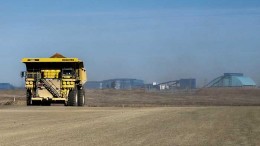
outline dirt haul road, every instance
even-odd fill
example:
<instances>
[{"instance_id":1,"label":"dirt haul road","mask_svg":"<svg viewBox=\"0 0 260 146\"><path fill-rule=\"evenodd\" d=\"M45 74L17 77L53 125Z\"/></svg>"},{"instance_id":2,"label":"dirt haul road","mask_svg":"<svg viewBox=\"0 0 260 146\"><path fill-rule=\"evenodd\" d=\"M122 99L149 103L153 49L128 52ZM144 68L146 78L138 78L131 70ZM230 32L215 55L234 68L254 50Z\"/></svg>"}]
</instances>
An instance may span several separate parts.
<instances>
[{"instance_id":1,"label":"dirt haul road","mask_svg":"<svg viewBox=\"0 0 260 146\"><path fill-rule=\"evenodd\" d=\"M93 108L87 107L79 108L58 106L44 107L40 107L34 106L30 107L20 106L2 106L0 109L0 145L33 145L31 146L40 145L106 145L110 146L119 145L133 146L134 145L194 145L206 145L252 145L252 146L260 144L260 107L168 107L138 108Z\"/></svg>"}]
</instances>

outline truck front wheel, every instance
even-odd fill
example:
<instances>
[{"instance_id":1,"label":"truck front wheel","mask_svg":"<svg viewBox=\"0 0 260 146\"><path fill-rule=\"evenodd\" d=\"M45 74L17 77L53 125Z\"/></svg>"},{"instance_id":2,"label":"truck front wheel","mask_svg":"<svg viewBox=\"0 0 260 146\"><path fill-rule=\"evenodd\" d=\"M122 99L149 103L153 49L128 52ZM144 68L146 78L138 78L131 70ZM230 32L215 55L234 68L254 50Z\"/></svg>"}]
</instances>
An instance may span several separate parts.
<instances>
[{"instance_id":1,"label":"truck front wheel","mask_svg":"<svg viewBox=\"0 0 260 146\"><path fill-rule=\"evenodd\" d=\"M79 89L78 92L78 106L84 106L85 104L85 92L83 88L81 89Z\"/></svg>"},{"instance_id":2,"label":"truck front wheel","mask_svg":"<svg viewBox=\"0 0 260 146\"><path fill-rule=\"evenodd\" d=\"M32 94L30 90L27 90L26 95L27 102L27 106L32 105Z\"/></svg>"},{"instance_id":3,"label":"truck front wheel","mask_svg":"<svg viewBox=\"0 0 260 146\"><path fill-rule=\"evenodd\" d=\"M78 104L78 94L76 89L74 89L70 91L68 97L68 104L67 102L68 106L77 106Z\"/></svg>"}]
</instances>

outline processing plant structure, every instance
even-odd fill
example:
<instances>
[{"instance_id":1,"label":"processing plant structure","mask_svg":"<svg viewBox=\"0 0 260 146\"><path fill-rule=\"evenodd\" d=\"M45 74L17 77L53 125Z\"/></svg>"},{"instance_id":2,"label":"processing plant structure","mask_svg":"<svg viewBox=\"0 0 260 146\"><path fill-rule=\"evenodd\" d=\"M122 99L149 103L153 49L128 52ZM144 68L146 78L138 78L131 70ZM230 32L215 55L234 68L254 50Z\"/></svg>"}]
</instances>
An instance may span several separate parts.
<instances>
[{"instance_id":1,"label":"processing plant structure","mask_svg":"<svg viewBox=\"0 0 260 146\"><path fill-rule=\"evenodd\" d=\"M26 78L25 79L26 94L27 100L27 105L41 104L42 105L49 105L52 103L62 103L67 106L84 106L85 102L85 98L84 85L87 80L87 76L86 71L84 67L83 61L82 61L77 58L67 58L57 53L49 58L23 58L22 61L26 66L26 71L21 72L21 76Z\"/></svg>"},{"instance_id":2,"label":"processing plant structure","mask_svg":"<svg viewBox=\"0 0 260 146\"><path fill-rule=\"evenodd\" d=\"M252 88L256 87L256 83L249 77L243 75L243 73L223 73L225 74L221 76L216 78L207 84L205 87L211 88L212 87L243 87Z\"/></svg>"},{"instance_id":3,"label":"processing plant structure","mask_svg":"<svg viewBox=\"0 0 260 146\"><path fill-rule=\"evenodd\" d=\"M196 87L196 79L191 78L189 79L183 79L171 81L167 81L167 82L160 83L156 85L159 90L163 90L178 89L195 89Z\"/></svg>"}]
</instances>

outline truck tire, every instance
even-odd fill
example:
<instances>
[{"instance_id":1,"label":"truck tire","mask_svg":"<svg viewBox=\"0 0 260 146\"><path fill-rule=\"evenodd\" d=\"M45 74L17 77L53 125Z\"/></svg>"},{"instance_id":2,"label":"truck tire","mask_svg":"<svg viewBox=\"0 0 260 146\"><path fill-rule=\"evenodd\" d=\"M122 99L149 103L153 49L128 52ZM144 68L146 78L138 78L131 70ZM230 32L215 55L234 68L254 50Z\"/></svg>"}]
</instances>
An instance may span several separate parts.
<instances>
[{"instance_id":1,"label":"truck tire","mask_svg":"<svg viewBox=\"0 0 260 146\"><path fill-rule=\"evenodd\" d=\"M85 104L85 92L83 88L81 89L79 89L78 92L78 106L84 106Z\"/></svg>"},{"instance_id":2,"label":"truck tire","mask_svg":"<svg viewBox=\"0 0 260 146\"><path fill-rule=\"evenodd\" d=\"M33 105L32 104L32 98L31 100L32 96L31 91L29 90L27 90L26 95L27 102L27 106Z\"/></svg>"},{"instance_id":3,"label":"truck tire","mask_svg":"<svg viewBox=\"0 0 260 146\"><path fill-rule=\"evenodd\" d=\"M70 91L68 97L68 106L77 106L78 102L78 95L77 90L74 89Z\"/></svg>"}]
</instances>

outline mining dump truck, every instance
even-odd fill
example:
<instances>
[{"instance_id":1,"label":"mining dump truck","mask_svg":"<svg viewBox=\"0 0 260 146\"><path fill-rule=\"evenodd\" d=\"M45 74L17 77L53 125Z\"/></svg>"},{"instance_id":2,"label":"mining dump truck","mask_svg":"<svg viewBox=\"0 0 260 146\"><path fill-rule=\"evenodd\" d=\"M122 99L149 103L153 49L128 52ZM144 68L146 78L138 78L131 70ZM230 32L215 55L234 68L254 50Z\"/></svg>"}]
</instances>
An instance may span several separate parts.
<instances>
[{"instance_id":1,"label":"mining dump truck","mask_svg":"<svg viewBox=\"0 0 260 146\"><path fill-rule=\"evenodd\" d=\"M23 58L22 61L26 66L26 71L21 72L21 76L25 78L25 84L27 101L27 105L51 105L51 103L61 103L67 106L85 106L85 98L84 85L87 80L87 76L86 71L84 67L83 61L82 61L77 58L67 58L57 53L49 58Z\"/></svg>"}]
</instances>

